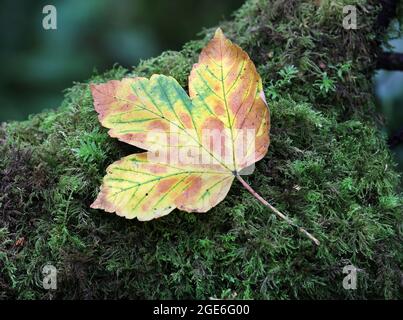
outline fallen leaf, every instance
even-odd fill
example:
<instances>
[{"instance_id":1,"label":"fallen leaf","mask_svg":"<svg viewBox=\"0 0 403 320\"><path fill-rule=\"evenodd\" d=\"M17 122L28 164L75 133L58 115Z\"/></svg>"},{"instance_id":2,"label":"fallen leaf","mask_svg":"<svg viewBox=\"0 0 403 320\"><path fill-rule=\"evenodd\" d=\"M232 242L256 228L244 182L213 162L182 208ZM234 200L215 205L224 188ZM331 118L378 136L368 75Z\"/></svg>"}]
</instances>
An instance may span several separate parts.
<instances>
[{"instance_id":1,"label":"fallen leaf","mask_svg":"<svg viewBox=\"0 0 403 320\"><path fill-rule=\"evenodd\" d=\"M101 124L109 130L110 136L148 151L126 157L109 166L98 197L91 207L104 210L130 219L135 218L145 221L167 215L176 208L189 212L206 212L223 200L229 191L234 179L237 178L245 186L246 182L240 176L241 171L247 169L264 157L268 150L270 125L269 110L265 100L261 78L249 56L238 46L226 38L221 29L217 29L213 38L201 52L198 63L194 65L189 77L189 96L174 78L162 75L152 75L150 79L140 77L132 78L125 78L121 81L113 80L103 84L91 85L95 108L98 113Z\"/></svg>"}]
</instances>

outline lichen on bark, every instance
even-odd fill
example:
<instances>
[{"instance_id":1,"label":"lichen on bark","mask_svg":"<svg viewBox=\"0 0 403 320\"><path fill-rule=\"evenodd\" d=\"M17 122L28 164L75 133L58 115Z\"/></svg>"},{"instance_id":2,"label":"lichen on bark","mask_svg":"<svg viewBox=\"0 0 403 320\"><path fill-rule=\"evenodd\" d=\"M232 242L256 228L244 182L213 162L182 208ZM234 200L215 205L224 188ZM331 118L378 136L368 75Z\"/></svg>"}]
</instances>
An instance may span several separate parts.
<instances>
[{"instance_id":1,"label":"lichen on bark","mask_svg":"<svg viewBox=\"0 0 403 320\"><path fill-rule=\"evenodd\" d=\"M272 117L271 144L267 156L257 164L256 172L246 180L275 206L305 227L322 241L318 248L258 203L239 185L234 184L226 200L206 214L190 214L177 211L159 220L146 223L127 220L88 208L96 195L107 165L135 150L110 138L98 122L89 88L89 83L99 83L129 75L149 76L158 73L174 76L185 89L189 72L200 50L216 28L206 29L203 38L186 44L181 52L166 52L129 70L117 66L104 74L96 74L86 82L76 84L67 90L61 108L32 116L28 121L3 124L0 132L0 298L188 298L243 298L265 299L306 298L398 298L401 257L401 241L398 227L401 223L402 199L398 189L399 178L384 139L375 122L375 101L371 91L371 78L378 49L374 27L378 9L372 0L341 1L250 0L234 14L233 20L220 24L226 35L248 52L262 76ZM51 262L58 270L58 289L52 293L41 288L42 266ZM360 14L359 30L343 30L342 25L342 6L356 4ZM345 290L342 285L343 267L351 264L359 268L357 290Z\"/></svg>"}]
</instances>

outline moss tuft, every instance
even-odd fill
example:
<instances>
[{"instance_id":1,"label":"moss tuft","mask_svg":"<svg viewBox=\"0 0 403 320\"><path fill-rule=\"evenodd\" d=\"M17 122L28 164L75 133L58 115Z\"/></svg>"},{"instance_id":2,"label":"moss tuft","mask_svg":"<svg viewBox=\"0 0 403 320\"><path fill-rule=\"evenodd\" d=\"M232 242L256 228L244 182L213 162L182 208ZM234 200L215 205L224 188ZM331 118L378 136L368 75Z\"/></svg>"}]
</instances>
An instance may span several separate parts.
<instances>
[{"instance_id":1,"label":"moss tuft","mask_svg":"<svg viewBox=\"0 0 403 320\"><path fill-rule=\"evenodd\" d=\"M188 74L200 51L214 29L205 29L202 39L188 43L181 52L165 52L160 56L143 62L129 71L117 66L104 74L95 74L90 80L67 89L60 109L33 116L27 121L5 124L0 131L0 298L98 298L237 298L241 299L328 298L399 298L399 267L402 261L399 227L402 218L403 200L397 189L399 178L384 140L373 122L374 100L371 94L371 75L376 51L372 27L376 12L373 1L357 0L358 8L367 13L360 16L360 29L353 32L342 29L341 7L346 1L249 0L234 16L234 20L222 23L223 30L250 54L263 78L272 115L271 147L267 156L257 164L255 173L247 178L248 182L268 200L318 237L323 244L316 248L296 230L276 218L236 183L225 200L207 214L189 214L177 211L162 219L146 223L128 220L88 209L96 195L107 165L137 150L108 137L105 129L101 128L93 108L89 85L129 75L149 76L158 73L174 76L186 89ZM58 268L58 290L50 293L41 288L41 267L50 262ZM343 267L350 264L359 268L357 290L346 290L342 288Z\"/></svg>"}]
</instances>

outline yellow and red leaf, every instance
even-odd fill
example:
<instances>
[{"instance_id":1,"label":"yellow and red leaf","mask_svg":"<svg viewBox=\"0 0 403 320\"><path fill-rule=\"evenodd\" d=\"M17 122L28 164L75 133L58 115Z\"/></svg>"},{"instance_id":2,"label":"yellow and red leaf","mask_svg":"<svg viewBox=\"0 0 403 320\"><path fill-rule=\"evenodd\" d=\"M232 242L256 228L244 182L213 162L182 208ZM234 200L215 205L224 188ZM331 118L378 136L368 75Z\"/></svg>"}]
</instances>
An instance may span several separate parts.
<instances>
[{"instance_id":1,"label":"yellow and red leaf","mask_svg":"<svg viewBox=\"0 0 403 320\"><path fill-rule=\"evenodd\" d=\"M194 65L189 77L189 96L174 78L161 75L153 75L150 79L142 78L126 78L120 81L115 80L102 84L91 86L95 109L98 113L101 124L109 130L110 136L148 151L132 155L114 163L107 170L100 193L92 207L110 212L114 212L121 216L143 220L149 220L166 215L176 208L190 212L206 212L224 199L239 172L264 157L268 150L270 121L268 108L265 101L261 79L253 63L244 51L225 37L219 28L214 37L201 52L198 63ZM252 141L247 140L252 132Z\"/></svg>"}]
</instances>

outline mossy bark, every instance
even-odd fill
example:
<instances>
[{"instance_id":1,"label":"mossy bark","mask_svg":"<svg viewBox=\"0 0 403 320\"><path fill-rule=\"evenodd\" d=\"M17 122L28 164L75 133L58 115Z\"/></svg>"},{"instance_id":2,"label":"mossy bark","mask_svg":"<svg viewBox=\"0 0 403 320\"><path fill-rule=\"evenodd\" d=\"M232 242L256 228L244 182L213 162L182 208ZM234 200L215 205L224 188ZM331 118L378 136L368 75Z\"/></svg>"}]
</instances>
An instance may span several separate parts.
<instances>
[{"instance_id":1,"label":"mossy bark","mask_svg":"<svg viewBox=\"0 0 403 320\"><path fill-rule=\"evenodd\" d=\"M130 71L117 67L66 90L65 99L59 109L32 116L28 121L3 124L0 130L0 298L210 298L244 298L267 299L300 298L399 298L401 241L398 228L401 224L402 198L398 191L399 178L384 139L375 124L375 102L372 92L371 78L377 52L376 34L373 28L378 10L373 1L345 1L249 0L234 16L233 20L220 24L226 35L245 49L257 66L263 79L272 117L271 145L267 156L257 164L256 173L246 178L249 184L279 209L315 235L322 242L319 247L257 202L239 183L235 183L225 201L206 214L191 214L177 211L164 218L146 223L124 219L88 208L98 191L106 166L123 156L137 151L110 138L98 122L88 85L131 75L149 76L158 73L174 76L186 89L187 76L201 49L215 29L206 29L203 39L187 43L181 52L166 52L156 58L145 61ZM58 269L58 289L50 292L42 288L42 267L49 262ZM345 30L342 26L344 4L358 5L359 30ZM351 264L359 269L356 291L343 289L343 267Z\"/></svg>"}]
</instances>

